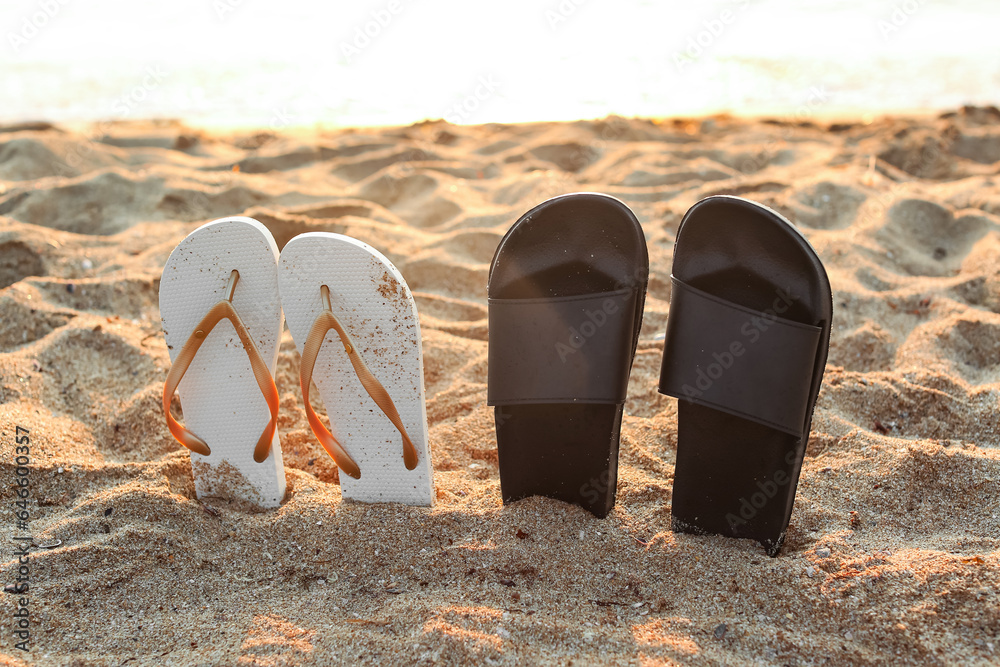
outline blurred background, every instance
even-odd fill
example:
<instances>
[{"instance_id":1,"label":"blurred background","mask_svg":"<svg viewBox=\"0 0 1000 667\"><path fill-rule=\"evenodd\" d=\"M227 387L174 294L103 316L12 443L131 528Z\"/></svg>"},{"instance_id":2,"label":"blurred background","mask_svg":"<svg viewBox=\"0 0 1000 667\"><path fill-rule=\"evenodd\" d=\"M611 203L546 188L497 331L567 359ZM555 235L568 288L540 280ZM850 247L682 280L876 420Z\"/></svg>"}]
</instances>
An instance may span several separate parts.
<instances>
[{"instance_id":1,"label":"blurred background","mask_svg":"<svg viewBox=\"0 0 1000 667\"><path fill-rule=\"evenodd\" d=\"M952 108L964 104L990 104L1000 99L1000 49L996 45L1000 4L983 0L932 2L925 0L860 1L726 0L690 4L633 0L513 0L491 4L444 0L383 0L333 3L314 0L173 0L164 3L121 0L4 0L0 16L0 122L172 118L210 127L360 126L413 123L430 117L465 123L571 120L609 115L657 117L728 112L740 115L786 115L843 116Z\"/></svg>"}]
</instances>

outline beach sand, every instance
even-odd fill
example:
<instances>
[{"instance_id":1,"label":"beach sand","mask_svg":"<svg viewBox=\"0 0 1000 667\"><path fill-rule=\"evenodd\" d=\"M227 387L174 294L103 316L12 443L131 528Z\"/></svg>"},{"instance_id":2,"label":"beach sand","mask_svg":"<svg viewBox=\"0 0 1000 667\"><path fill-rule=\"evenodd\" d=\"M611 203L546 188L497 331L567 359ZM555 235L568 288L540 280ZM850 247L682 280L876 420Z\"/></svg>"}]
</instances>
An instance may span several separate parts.
<instances>
[{"instance_id":1,"label":"beach sand","mask_svg":"<svg viewBox=\"0 0 1000 667\"><path fill-rule=\"evenodd\" d=\"M2 596L0 664L78 665L511 664L997 664L1000 649L1000 112L970 108L943 115L840 123L714 118L463 126L429 122L401 128L215 134L167 121L72 129L36 124L0 129L0 469L6 539L20 534L13 517L16 427L30 429L30 570L31 654L13 648L15 595ZM218 499L195 500L189 454L168 435L159 400L169 363L156 305L160 272L173 245L206 220L240 213L267 224L280 246L302 231L333 231L363 239L389 256L410 283L420 311L436 497L434 508L341 503L336 468L309 431L298 384L299 355L286 328L275 378L281 399L280 434L289 492L281 509L264 511ZM676 449L676 401L656 392L669 296L672 246L681 216L695 201L718 193L746 196L783 212L803 230L826 265L835 292L832 345L785 547L776 559L752 542L670 532L671 489ZM604 521L560 502L537 498L501 506L492 410L487 405L487 267L499 239L520 214L550 196L575 191L601 191L620 198L636 212L648 238L652 275L622 428L617 506ZM2 558L4 584L15 581L18 563L9 545Z\"/></svg>"}]
</instances>

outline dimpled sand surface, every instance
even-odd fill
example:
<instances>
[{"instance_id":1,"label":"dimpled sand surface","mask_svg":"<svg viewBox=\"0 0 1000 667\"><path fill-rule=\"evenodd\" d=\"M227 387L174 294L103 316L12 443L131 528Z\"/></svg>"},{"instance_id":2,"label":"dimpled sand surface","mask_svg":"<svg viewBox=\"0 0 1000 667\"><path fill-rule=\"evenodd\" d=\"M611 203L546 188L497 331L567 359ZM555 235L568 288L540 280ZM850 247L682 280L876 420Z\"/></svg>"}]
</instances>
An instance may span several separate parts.
<instances>
[{"instance_id":1,"label":"dimpled sand surface","mask_svg":"<svg viewBox=\"0 0 1000 667\"><path fill-rule=\"evenodd\" d=\"M0 664L80 665L507 664L995 664L1000 658L1000 116L994 109L967 109L937 117L834 124L710 119L668 121L622 120L458 127L436 122L386 129L211 135L173 122L113 125L104 136L41 124L0 129L0 464L5 539L20 534L13 515L16 426L30 429L30 531L39 547L30 550L30 655L13 647L14 594L2 596ZM159 405L169 361L156 310L160 272L173 245L204 221L235 214L254 216L272 231L280 247L301 231L350 234L380 249L403 272L420 309L436 499L433 509L341 503L337 470L309 431L298 385L299 354L285 329L276 376L288 494L281 509L262 511L217 499L195 500L188 453L170 438ZM774 560L751 542L670 533L670 503L676 444L676 402L655 392L670 290L671 249L681 216L695 201L715 193L742 195L776 208L799 226L826 264L835 293L832 344L785 548ZM632 206L646 231L652 268L646 312L625 410L617 507L605 521L559 502L536 498L501 506L492 411L486 405L487 271L497 241L520 214L549 196L580 190L606 191ZM2 555L3 582L14 582L19 564L10 547Z\"/></svg>"}]
</instances>

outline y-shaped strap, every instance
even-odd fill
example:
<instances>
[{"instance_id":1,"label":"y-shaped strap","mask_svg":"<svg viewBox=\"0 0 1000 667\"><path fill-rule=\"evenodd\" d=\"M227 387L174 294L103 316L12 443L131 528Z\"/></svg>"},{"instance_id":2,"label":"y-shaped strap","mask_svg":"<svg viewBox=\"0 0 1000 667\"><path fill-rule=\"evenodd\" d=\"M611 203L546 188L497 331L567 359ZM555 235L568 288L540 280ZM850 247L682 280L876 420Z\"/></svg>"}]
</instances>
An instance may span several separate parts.
<instances>
[{"instance_id":1,"label":"y-shaped strap","mask_svg":"<svg viewBox=\"0 0 1000 667\"><path fill-rule=\"evenodd\" d=\"M357 464L320 420L312 408L309 398L309 391L315 364L322 344L328 331L334 328L339 335L359 380L371 398L398 430L402 437L404 465L409 470L414 470L418 461L417 451L408 435L397 410L389 394L368 368L358 353L350 338L332 311L329 288L322 284L321 291L324 310L317 318L311 328L304 346L301 361L300 379L304 403L308 420L314 433L324 448L344 473L356 479L360 479L361 473Z\"/></svg>"},{"instance_id":2,"label":"y-shaped strap","mask_svg":"<svg viewBox=\"0 0 1000 667\"><path fill-rule=\"evenodd\" d=\"M170 413L170 405L173 395L200 347L214 327L223 319L228 319L232 324L243 345L258 385L268 405L270 418L255 447L254 460L259 463L267 459L276 428L279 400L275 384L266 364L260 355L250 335L231 302L239 276L238 271L233 270L230 276L226 298L213 306L196 327L172 365L164 385L163 406L169 430L180 443L189 449L205 456L210 455L210 448L202 439L179 424Z\"/></svg>"}]
</instances>

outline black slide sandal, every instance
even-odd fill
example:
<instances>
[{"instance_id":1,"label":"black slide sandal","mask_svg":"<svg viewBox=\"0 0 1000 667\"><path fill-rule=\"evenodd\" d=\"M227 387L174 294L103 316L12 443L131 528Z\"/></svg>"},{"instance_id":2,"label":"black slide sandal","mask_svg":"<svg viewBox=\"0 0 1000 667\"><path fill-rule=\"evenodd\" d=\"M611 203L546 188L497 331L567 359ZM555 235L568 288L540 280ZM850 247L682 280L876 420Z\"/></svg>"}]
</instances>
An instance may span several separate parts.
<instances>
[{"instance_id":1,"label":"black slide sandal","mask_svg":"<svg viewBox=\"0 0 1000 667\"><path fill-rule=\"evenodd\" d=\"M673 259L671 296L659 392L678 398L678 441L672 500L672 527L675 532L708 533L757 540L772 557L779 553L790 518L814 408L826 363L832 319L832 294L825 268L806 239L781 215L761 205L738 197L714 196L698 202L686 214L678 230Z\"/></svg>"},{"instance_id":2,"label":"black slide sandal","mask_svg":"<svg viewBox=\"0 0 1000 667\"><path fill-rule=\"evenodd\" d=\"M625 204L609 196L593 193L578 193L552 198L524 214L502 238L491 264L488 287L489 315L488 404L494 406L502 496L505 504L536 494L579 505L601 518L614 507L621 422L629 375L640 329L648 279L648 255L644 235L636 217Z\"/></svg>"}]
</instances>

